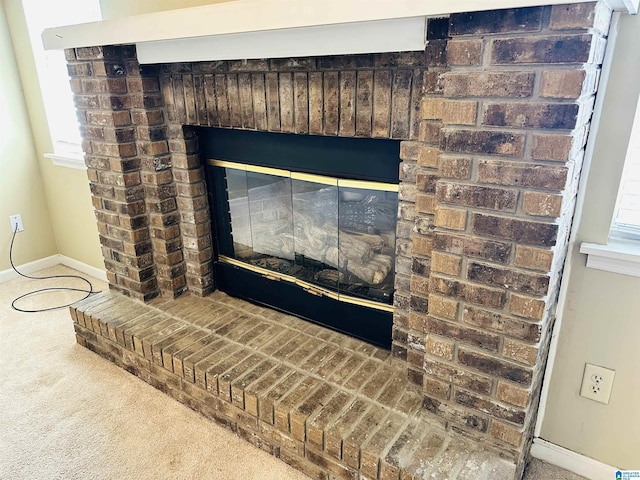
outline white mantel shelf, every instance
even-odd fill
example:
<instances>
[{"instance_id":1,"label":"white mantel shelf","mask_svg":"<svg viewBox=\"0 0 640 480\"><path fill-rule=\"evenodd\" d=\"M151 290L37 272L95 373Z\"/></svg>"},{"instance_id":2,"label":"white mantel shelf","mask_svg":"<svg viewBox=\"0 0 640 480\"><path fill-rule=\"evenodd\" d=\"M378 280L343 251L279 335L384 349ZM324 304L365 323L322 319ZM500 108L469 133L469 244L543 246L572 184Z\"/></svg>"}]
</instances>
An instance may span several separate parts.
<instances>
[{"instance_id":1,"label":"white mantel shelf","mask_svg":"<svg viewBox=\"0 0 640 480\"><path fill-rule=\"evenodd\" d=\"M366 53L419 50L425 46L425 19L454 13L584 2L589 0L298 0L237 0L223 3L122 18L44 30L42 38L46 50L109 45L136 44L141 63L214 60L356 53ZM639 0L605 0L612 8L634 14L638 12ZM193 51L185 58L184 50Z\"/></svg>"}]
</instances>

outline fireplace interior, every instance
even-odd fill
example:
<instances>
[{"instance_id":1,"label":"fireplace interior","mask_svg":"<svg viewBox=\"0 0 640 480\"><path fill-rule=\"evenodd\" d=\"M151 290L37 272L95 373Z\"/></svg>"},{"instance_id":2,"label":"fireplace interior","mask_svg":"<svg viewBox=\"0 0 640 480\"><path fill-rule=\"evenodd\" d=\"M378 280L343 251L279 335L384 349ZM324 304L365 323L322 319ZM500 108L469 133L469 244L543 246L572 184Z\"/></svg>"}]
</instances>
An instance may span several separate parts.
<instances>
[{"instance_id":1,"label":"fireplace interior","mask_svg":"<svg viewBox=\"0 0 640 480\"><path fill-rule=\"evenodd\" d=\"M398 204L399 141L388 140L310 136L208 128L199 131L201 154L206 167L216 250L215 264L217 287L226 293L281 310L386 348L390 348L393 317L396 223Z\"/></svg>"}]
</instances>

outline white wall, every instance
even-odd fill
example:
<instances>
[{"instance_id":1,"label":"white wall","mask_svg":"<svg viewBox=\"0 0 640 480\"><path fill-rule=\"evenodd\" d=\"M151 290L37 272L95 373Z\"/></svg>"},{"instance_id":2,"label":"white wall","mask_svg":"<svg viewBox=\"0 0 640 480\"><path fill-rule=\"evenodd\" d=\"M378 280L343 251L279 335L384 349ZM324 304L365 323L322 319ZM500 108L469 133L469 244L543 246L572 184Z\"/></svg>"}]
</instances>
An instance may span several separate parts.
<instances>
[{"instance_id":1,"label":"white wall","mask_svg":"<svg viewBox=\"0 0 640 480\"><path fill-rule=\"evenodd\" d=\"M9 257L9 249L12 233L8 217L13 214L21 214L26 231L17 234L14 250L14 260L17 265L22 264L55 254L57 250L44 193L43 184L35 150L28 116L4 9L4 4L0 4L0 173L0 271L10 268Z\"/></svg>"},{"instance_id":2,"label":"white wall","mask_svg":"<svg viewBox=\"0 0 640 480\"><path fill-rule=\"evenodd\" d=\"M103 19L110 19L120 17L170 10L193 7L210 4L221 3L232 0L100 0Z\"/></svg>"},{"instance_id":3,"label":"white wall","mask_svg":"<svg viewBox=\"0 0 640 480\"><path fill-rule=\"evenodd\" d=\"M5 12L20 78L28 115L28 121L31 125L31 134L35 148L34 163L40 171L42 179L37 190L44 197L49 210L53 232L48 233L47 238L55 238L56 252L97 268L104 269L104 265L100 247L96 220L94 215L86 172L62 167L54 166L49 159L44 158L44 154L53 152L49 130L32 53L31 45L20 0L3 0Z\"/></svg>"},{"instance_id":4,"label":"white wall","mask_svg":"<svg viewBox=\"0 0 640 480\"><path fill-rule=\"evenodd\" d=\"M607 464L624 469L640 469L640 278L632 277L586 268L586 256L578 253L580 242L606 243L640 87L640 16L623 15L621 21L599 129L597 133L594 153L586 187L584 205L578 227L569 276L563 280L567 282L567 295L558 342L557 354L550 379L550 388L540 435L544 439ZM580 397L579 393L585 362L616 370L616 374L610 404L605 405Z\"/></svg>"}]
</instances>

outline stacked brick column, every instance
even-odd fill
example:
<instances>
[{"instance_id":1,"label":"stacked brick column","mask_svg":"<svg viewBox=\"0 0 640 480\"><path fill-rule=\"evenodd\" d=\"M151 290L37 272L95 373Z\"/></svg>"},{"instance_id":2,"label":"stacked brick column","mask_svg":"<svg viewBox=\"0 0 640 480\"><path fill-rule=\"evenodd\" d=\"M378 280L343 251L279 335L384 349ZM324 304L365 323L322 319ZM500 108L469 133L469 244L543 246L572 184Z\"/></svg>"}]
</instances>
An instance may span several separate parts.
<instances>
[{"instance_id":1,"label":"stacked brick column","mask_svg":"<svg viewBox=\"0 0 640 480\"><path fill-rule=\"evenodd\" d=\"M111 287L123 293L145 299L155 296L161 291L175 296L185 290L185 271L175 185L171 168L163 101L159 86L157 67L140 67L133 47L94 47L68 50L69 70L84 141L84 148L105 262Z\"/></svg>"},{"instance_id":2,"label":"stacked brick column","mask_svg":"<svg viewBox=\"0 0 640 480\"><path fill-rule=\"evenodd\" d=\"M136 127L137 149L141 164L141 176L145 192L144 198L150 227L153 254L159 288L164 296L177 296L186 289L185 272L185 265L182 248L180 216L176 199L177 187L171 167L173 160L167 139L167 121L158 76L158 66L139 66L134 48L126 48L127 83L132 103L132 117Z\"/></svg>"},{"instance_id":3,"label":"stacked brick column","mask_svg":"<svg viewBox=\"0 0 640 480\"><path fill-rule=\"evenodd\" d=\"M403 161L400 168L401 192L398 216L396 264L396 276L401 279L405 274L407 288L396 288L392 352L395 358L407 361L409 379L418 386L423 384L423 359L425 351L425 327L424 320L428 307L429 282L435 207L435 187L437 178L437 167L439 136L441 121L429 114L429 100L442 98L440 75L447 70L446 39L448 28L448 18L430 20L428 32L428 45L426 51L428 70L423 74L422 95L418 113L419 122L417 130L417 138L401 143L400 157ZM413 196L401 195L411 187Z\"/></svg>"},{"instance_id":4,"label":"stacked brick column","mask_svg":"<svg viewBox=\"0 0 640 480\"><path fill-rule=\"evenodd\" d=\"M174 163L174 174L176 181L178 195L177 200L181 214L181 227L186 265L186 277L189 290L198 295L205 295L213 291L214 285L212 259L212 238L206 185L204 181L204 170L199 158L197 138L192 130L185 129L183 133L184 139L171 144L178 145L180 159L184 159L184 163L178 162ZM180 128L177 124L172 128Z\"/></svg>"},{"instance_id":5,"label":"stacked brick column","mask_svg":"<svg viewBox=\"0 0 640 480\"><path fill-rule=\"evenodd\" d=\"M107 273L111 287L125 294L144 299L157 295L158 291L145 198L145 188L142 182L141 168L142 162L136 143L136 126L132 117L134 100L128 89L126 59L131 56L124 47L91 47L65 51L83 139L83 146L93 200Z\"/></svg>"},{"instance_id":6,"label":"stacked brick column","mask_svg":"<svg viewBox=\"0 0 640 480\"><path fill-rule=\"evenodd\" d=\"M210 220L203 166L199 157L197 137L193 131L183 125L208 125L208 113L204 100L204 77L200 75L192 75L193 71L191 64L163 65L160 79L169 125L169 149L171 153L174 177L176 186L176 201L178 206L182 248L186 269L186 285L189 290L199 295L205 295L211 292L214 288L212 269L212 244ZM174 94L177 89L182 90L180 95Z\"/></svg>"},{"instance_id":7,"label":"stacked brick column","mask_svg":"<svg viewBox=\"0 0 640 480\"><path fill-rule=\"evenodd\" d=\"M415 207L435 210L428 292L428 314L412 312L413 325L425 332L424 379L424 408L450 422L451 428L487 437L522 462L533 427L568 234L570 227L587 128L593 108L597 74L603 57L610 10L592 3L455 15L451 16L447 54L449 71L440 75L443 97L425 96L422 117L431 122L442 122L437 152L427 143L417 164L436 169L435 192ZM411 294L425 292L422 284L412 283Z\"/></svg>"}]
</instances>

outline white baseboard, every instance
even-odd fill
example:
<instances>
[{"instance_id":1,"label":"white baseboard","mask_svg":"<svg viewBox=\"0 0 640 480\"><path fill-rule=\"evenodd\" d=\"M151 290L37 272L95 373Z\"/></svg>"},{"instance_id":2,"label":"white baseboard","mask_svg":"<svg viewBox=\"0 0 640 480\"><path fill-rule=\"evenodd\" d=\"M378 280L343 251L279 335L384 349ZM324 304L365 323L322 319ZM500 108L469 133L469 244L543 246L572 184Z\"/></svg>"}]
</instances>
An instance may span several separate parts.
<instances>
[{"instance_id":1,"label":"white baseboard","mask_svg":"<svg viewBox=\"0 0 640 480\"><path fill-rule=\"evenodd\" d=\"M557 466L592 480L611 480L615 479L615 473L618 469L614 467L572 451L537 437L534 440L530 451L532 456L536 458Z\"/></svg>"},{"instance_id":2,"label":"white baseboard","mask_svg":"<svg viewBox=\"0 0 640 480\"><path fill-rule=\"evenodd\" d=\"M95 278L107 282L107 275L105 270L94 267L64 255L57 255L60 257L59 262L61 264L74 269L91 276Z\"/></svg>"},{"instance_id":3,"label":"white baseboard","mask_svg":"<svg viewBox=\"0 0 640 480\"><path fill-rule=\"evenodd\" d=\"M63 255L58 254L21 265L16 268L22 273L29 275L43 269L52 267L61 264L79 271L100 280L107 281L106 271L91 266L84 263ZM0 283L2 283L20 277L13 269L0 271Z\"/></svg>"},{"instance_id":4,"label":"white baseboard","mask_svg":"<svg viewBox=\"0 0 640 480\"><path fill-rule=\"evenodd\" d=\"M22 273L27 274L31 274L43 269L55 266L61 263L58 255L53 255L48 257L47 257L17 266L17 269ZM0 283L2 283L20 277L13 269L8 269L6 270L0 271Z\"/></svg>"}]
</instances>

